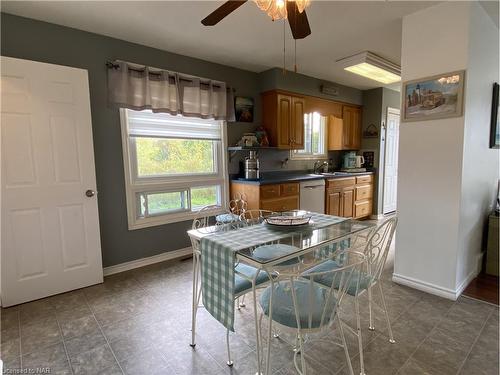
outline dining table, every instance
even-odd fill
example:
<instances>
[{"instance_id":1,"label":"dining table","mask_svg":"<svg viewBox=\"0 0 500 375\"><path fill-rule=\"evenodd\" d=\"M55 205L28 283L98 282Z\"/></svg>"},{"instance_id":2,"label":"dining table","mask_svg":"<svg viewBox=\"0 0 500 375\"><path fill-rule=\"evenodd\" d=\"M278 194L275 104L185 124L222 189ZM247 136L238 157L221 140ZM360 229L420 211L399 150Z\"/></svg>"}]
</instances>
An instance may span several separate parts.
<instances>
[{"instance_id":1,"label":"dining table","mask_svg":"<svg viewBox=\"0 0 500 375\"><path fill-rule=\"evenodd\" d=\"M261 354L262 340L258 319L257 288L262 286L257 284L257 279L263 272L271 285L276 277L286 269L300 268L301 272L317 265L337 251L352 249L365 240L376 226L372 223L313 212L308 212L310 219L307 224L287 227L271 225L264 220L256 222L238 221L221 225L213 225L187 231L194 245L193 247L193 319L192 346L194 346L196 311L202 306L229 331L234 331L235 307L235 275L246 278L251 285L251 293L253 300L254 318L255 322L257 374L270 374L270 340L272 325L272 310L269 316L269 335L264 373ZM253 267L257 270L251 278L246 274L239 274L236 267L240 263ZM276 244L289 245L280 247L280 251L271 251L267 255L257 250L263 246Z\"/></svg>"}]
</instances>

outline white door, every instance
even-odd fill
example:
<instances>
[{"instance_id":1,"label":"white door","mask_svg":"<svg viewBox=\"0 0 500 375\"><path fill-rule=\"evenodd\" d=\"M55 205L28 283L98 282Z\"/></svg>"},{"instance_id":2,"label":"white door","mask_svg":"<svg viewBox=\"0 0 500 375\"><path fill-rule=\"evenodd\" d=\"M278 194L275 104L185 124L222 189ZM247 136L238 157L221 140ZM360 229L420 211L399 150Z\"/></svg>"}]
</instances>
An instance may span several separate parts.
<instances>
[{"instance_id":1,"label":"white door","mask_svg":"<svg viewBox=\"0 0 500 375\"><path fill-rule=\"evenodd\" d=\"M97 203L95 172L91 124L88 78L86 70L5 57L1 57L1 246L1 294L3 306L9 306L101 282L103 278Z\"/></svg>"},{"instance_id":2,"label":"white door","mask_svg":"<svg viewBox=\"0 0 500 375\"><path fill-rule=\"evenodd\" d=\"M384 168L384 179L383 202L383 213L385 214L396 211L397 207L397 186L398 164L399 129L400 117L400 112L398 109L388 108L387 113L385 143Z\"/></svg>"}]
</instances>

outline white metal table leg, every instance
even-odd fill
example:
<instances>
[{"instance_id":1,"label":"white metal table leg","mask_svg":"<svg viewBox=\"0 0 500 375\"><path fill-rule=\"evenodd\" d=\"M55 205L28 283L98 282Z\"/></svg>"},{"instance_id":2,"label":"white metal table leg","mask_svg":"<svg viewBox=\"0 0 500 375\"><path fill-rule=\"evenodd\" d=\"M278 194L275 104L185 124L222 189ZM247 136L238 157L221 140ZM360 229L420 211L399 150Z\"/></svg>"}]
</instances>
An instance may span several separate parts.
<instances>
[{"instance_id":1,"label":"white metal table leg","mask_svg":"<svg viewBox=\"0 0 500 375\"><path fill-rule=\"evenodd\" d=\"M259 324L258 316L257 312L257 308L256 285L256 279L258 275L258 271L252 281L252 290L254 314L254 318L256 334L256 347L257 367L257 371L256 375L262 375L261 368L261 344Z\"/></svg>"},{"instance_id":2,"label":"white metal table leg","mask_svg":"<svg viewBox=\"0 0 500 375\"><path fill-rule=\"evenodd\" d=\"M192 334L190 346L194 348L196 344L195 342L196 326L196 321L198 305L199 300L198 281L198 255L195 253L193 253L193 281L192 294L193 292L192 299Z\"/></svg>"},{"instance_id":3,"label":"white metal table leg","mask_svg":"<svg viewBox=\"0 0 500 375\"><path fill-rule=\"evenodd\" d=\"M354 373L351 362L345 337L342 325L342 323L338 315L336 315L337 320L339 325L339 330L341 337L348 365L349 371L351 375L354 375Z\"/></svg>"},{"instance_id":4,"label":"white metal table leg","mask_svg":"<svg viewBox=\"0 0 500 375\"><path fill-rule=\"evenodd\" d=\"M377 282L381 296L382 303L385 315L387 321L389 336L389 342L391 343L395 343L395 341L394 339L391 325L387 309L385 298L380 280L379 282Z\"/></svg>"},{"instance_id":5,"label":"white metal table leg","mask_svg":"<svg viewBox=\"0 0 500 375\"><path fill-rule=\"evenodd\" d=\"M358 296L356 293L355 300L355 311L357 323L357 331L359 351L360 367L360 375L365 375L364 364L363 349L362 338L361 327L360 318L359 305Z\"/></svg>"},{"instance_id":6,"label":"white metal table leg","mask_svg":"<svg viewBox=\"0 0 500 375\"><path fill-rule=\"evenodd\" d=\"M373 322L372 309L372 293L371 286L372 288L371 282L370 284L367 289L368 289L368 296L369 314L369 330L374 331L375 329Z\"/></svg>"},{"instance_id":7,"label":"white metal table leg","mask_svg":"<svg viewBox=\"0 0 500 375\"><path fill-rule=\"evenodd\" d=\"M270 285L271 291L269 303L269 319L268 338L268 342L266 364L266 370L265 375L269 375L271 370L271 365L270 367L271 362L270 357L271 359L271 347L272 329L272 325L273 305L274 283L272 277L271 280L271 287Z\"/></svg>"},{"instance_id":8,"label":"white metal table leg","mask_svg":"<svg viewBox=\"0 0 500 375\"><path fill-rule=\"evenodd\" d=\"M234 363L231 358L230 348L229 339L229 335L230 333L228 328L226 331L226 340L227 348L228 358L227 365L231 367Z\"/></svg>"}]
</instances>

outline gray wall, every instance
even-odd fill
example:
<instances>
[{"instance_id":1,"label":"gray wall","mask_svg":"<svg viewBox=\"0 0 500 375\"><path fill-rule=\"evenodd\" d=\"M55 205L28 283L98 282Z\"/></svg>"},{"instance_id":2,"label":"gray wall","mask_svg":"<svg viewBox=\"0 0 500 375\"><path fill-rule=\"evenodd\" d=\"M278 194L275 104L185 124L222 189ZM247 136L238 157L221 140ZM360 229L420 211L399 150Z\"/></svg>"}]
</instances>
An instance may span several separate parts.
<instances>
[{"instance_id":1,"label":"gray wall","mask_svg":"<svg viewBox=\"0 0 500 375\"><path fill-rule=\"evenodd\" d=\"M273 68L266 71L259 73L260 87L261 91L265 91L275 89L280 89L317 97L360 105L362 104L362 92L361 90L345 86L335 83L311 77L298 73L288 71L284 74L282 68ZM328 85L338 87L339 94L335 96L325 95L320 90L321 85Z\"/></svg>"},{"instance_id":2,"label":"gray wall","mask_svg":"<svg viewBox=\"0 0 500 375\"><path fill-rule=\"evenodd\" d=\"M260 124L261 114L260 96L261 88L261 81L267 81L268 76L184 56L104 36L43 22L2 13L1 18L1 55L86 69L89 73L90 94L96 170L103 265L109 266L189 246L189 242L185 231L190 227L190 222L183 222L132 231L128 231L119 114L117 109L108 108L106 92L106 74L105 61L119 59L223 81L236 88L236 95L253 97L255 101L255 123L228 123L228 136L229 144L234 144L244 132L252 131ZM285 85L286 79L274 76L280 87L301 93L315 95L319 80L300 75L289 85ZM289 153L277 150L276 153L267 155L265 164L270 169L275 169L277 163L272 160L285 158ZM359 104L362 96L359 90L345 88L345 100ZM290 163L288 167L295 169L303 165Z\"/></svg>"},{"instance_id":3,"label":"gray wall","mask_svg":"<svg viewBox=\"0 0 500 375\"><path fill-rule=\"evenodd\" d=\"M373 204L373 213L377 215L382 214L383 194L383 183L382 179L383 175L385 138L384 130L387 116L387 107L400 109L400 92L384 88L374 89L363 91L363 112L362 125L363 133L371 123L377 128L379 134L378 138L362 138L362 151L375 151L374 166L377 170L374 193Z\"/></svg>"},{"instance_id":4,"label":"gray wall","mask_svg":"<svg viewBox=\"0 0 500 375\"><path fill-rule=\"evenodd\" d=\"M119 59L224 81L236 88L236 95L251 96L256 100L256 120L260 121L259 89L255 73L207 62L103 36L7 14L1 14L1 55L88 69L89 75L90 95L95 156L102 252L104 267L161 253L165 251L183 248L190 245L185 231L190 225L189 221L137 230L129 231L127 221L119 111L107 107L105 61ZM230 134L234 128L238 131L255 128L255 124L251 125L234 123L228 125Z\"/></svg>"}]
</instances>

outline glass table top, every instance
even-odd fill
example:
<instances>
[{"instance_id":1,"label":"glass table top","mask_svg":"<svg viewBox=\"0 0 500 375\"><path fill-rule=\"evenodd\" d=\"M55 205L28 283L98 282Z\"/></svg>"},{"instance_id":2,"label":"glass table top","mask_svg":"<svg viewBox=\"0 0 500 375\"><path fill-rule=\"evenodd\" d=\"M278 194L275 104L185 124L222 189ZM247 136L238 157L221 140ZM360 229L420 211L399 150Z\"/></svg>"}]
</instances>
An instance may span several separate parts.
<instances>
[{"instance_id":1,"label":"glass table top","mask_svg":"<svg viewBox=\"0 0 500 375\"><path fill-rule=\"evenodd\" d=\"M336 251L339 247L333 244L349 240L359 235L365 236L377 225L350 219L339 218L314 213L310 224L295 227L285 228L276 227L265 223L236 223L214 226L188 231L189 235L199 239L207 237L218 245L230 247L242 260L257 265L278 264L282 262L293 263L293 258L307 254L315 258ZM350 247L350 242L344 242L341 248Z\"/></svg>"},{"instance_id":2,"label":"glass table top","mask_svg":"<svg viewBox=\"0 0 500 375\"><path fill-rule=\"evenodd\" d=\"M343 240L351 240L353 236L360 234L368 234L371 229L376 225L353 220L346 220L318 228L313 225L287 229L278 229L270 226L263 223L258 225L265 227L266 235L261 236L263 241L258 244L253 244L237 251L238 255L250 261L261 265L282 263L289 264L293 264L293 258L306 254L316 259L328 256L333 251L351 246L348 242L338 245ZM278 238L276 240L266 241L265 240L269 232L276 234Z\"/></svg>"}]
</instances>

